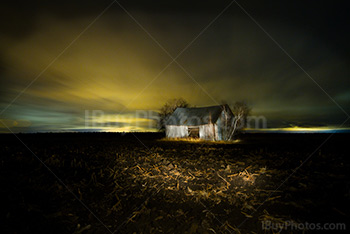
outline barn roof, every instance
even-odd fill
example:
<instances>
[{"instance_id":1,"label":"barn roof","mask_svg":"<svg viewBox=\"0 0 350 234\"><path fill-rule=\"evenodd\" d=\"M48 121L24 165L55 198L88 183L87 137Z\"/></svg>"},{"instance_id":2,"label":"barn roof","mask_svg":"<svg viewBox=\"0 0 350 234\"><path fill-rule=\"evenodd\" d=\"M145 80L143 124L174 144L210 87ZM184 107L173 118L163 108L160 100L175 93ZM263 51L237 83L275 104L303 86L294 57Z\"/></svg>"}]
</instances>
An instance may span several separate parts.
<instances>
[{"instance_id":1,"label":"barn roof","mask_svg":"<svg viewBox=\"0 0 350 234\"><path fill-rule=\"evenodd\" d=\"M211 122L215 124L224 108L224 107L220 105L216 106L205 107L195 108L177 108L173 113L168 119L166 122L166 125L178 125L195 126L207 124Z\"/></svg>"}]
</instances>

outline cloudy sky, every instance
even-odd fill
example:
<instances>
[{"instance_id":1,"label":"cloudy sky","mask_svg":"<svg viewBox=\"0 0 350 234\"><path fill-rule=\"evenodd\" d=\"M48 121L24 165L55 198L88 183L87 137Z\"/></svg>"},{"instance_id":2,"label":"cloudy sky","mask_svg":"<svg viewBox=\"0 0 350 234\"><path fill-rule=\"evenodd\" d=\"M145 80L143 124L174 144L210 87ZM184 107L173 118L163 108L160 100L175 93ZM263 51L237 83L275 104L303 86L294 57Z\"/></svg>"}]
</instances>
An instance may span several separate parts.
<instances>
[{"instance_id":1,"label":"cloudy sky","mask_svg":"<svg viewBox=\"0 0 350 234\"><path fill-rule=\"evenodd\" d=\"M0 42L0 132L9 132L8 127L15 132L91 130L116 131L140 131L155 130L150 119L166 100L181 97L194 106L216 105L222 102L246 101L252 108L254 116L265 116L269 128L297 126L333 126L349 127L349 122L344 122L350 113L349 20L347 9L340 1L243 1L211 1L204 4L200 1L156 1L149 2L139 1L47 1L35 0L2 4Z\"/></svg>"}]
</instances>

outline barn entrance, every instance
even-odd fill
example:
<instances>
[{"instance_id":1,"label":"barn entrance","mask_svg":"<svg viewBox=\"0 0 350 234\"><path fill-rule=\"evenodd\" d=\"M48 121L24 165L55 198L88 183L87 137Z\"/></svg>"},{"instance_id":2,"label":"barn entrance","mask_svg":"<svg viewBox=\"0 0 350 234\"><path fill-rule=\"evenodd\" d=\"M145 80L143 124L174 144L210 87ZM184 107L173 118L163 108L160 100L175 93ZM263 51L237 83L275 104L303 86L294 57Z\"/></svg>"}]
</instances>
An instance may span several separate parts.
<instances>
[{"instance_id":1,"label":"barn entrance","mask_svg":"<svg viewBox=\"0 0 350 234\"><path fill-rule=\"evenodd\" d=\"M191 138L199 138L199 127L188 127L188 136Z\"/></svg>"}]
</instances>

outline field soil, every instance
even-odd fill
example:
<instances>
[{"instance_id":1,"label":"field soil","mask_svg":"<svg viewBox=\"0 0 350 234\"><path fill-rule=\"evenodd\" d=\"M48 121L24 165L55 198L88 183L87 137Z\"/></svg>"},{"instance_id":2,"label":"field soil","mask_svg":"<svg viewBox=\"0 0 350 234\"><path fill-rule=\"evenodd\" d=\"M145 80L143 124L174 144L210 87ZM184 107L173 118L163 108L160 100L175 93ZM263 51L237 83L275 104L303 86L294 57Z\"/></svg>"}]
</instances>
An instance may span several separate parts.
<instances>
[{"instance_id":1,"label":"field soil","mask_svg":"<svg viewBox=\"0 0 350 234\"><path fill-rule=\"evenodd\" d=\"M276 233L280 231L287 233L315 232L315 225L326 230L325 224L334 224L327 227L336 229L335 224L343 224L348 228L350 191L349 172L349 150L350 134L241 134L233 143L199 141L195 140L165 140L162 134L154 133L117 134L113 133L49 133L47 134L0 134L0 183L1 187L0 216L1 233L166 233ZM344 230L344 225L336 228Z\"/></svg>"}]
</instances>

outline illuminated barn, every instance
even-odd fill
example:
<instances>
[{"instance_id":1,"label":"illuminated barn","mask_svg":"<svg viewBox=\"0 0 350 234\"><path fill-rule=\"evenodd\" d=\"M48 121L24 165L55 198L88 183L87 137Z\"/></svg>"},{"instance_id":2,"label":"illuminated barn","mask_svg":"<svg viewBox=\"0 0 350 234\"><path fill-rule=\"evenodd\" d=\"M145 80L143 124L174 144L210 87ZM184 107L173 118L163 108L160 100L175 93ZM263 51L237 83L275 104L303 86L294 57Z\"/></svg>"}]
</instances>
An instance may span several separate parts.
<instances>
[{"instance_id":1,"label":"illuminated barn","mask_svg":"<svg viewBox=\"0 0 350 234\"><path fill-rule=\"evenodd\" d=\"M233 114L228 105L219 105L217 106L204 107L196 108L177 108L174 112L168 119L165 126L166 132L166 136L169 138L185 138L189 137L194 138L198 138L208 140L225 140L225 131L227 124L233 118Z\"/></svg>"}]
</instances>

